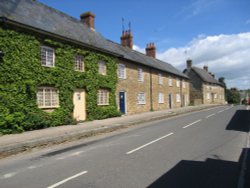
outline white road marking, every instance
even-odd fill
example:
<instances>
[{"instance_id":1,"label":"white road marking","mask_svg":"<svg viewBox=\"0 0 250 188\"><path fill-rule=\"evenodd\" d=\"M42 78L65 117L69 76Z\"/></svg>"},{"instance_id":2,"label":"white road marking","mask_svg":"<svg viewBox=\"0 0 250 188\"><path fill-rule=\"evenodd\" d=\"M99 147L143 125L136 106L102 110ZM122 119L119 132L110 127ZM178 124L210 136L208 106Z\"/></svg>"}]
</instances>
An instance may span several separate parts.
<instances>
[{"instance_id":1,"label":"white road marking","mask_svg":"<svg viewBox=\"0 0 250 188\"><path fill-rule=\"evenodd\" d=\"M30 166L27 168L31 170L32 169L36 169L38 167L36 166Z\"/></svg>"},{"instance_id":2,"label":"white road marking","mask_svg":"<svg viewBox=\"0 0 250 188\"><path fill-rule=\"evenodd\" d=\"M69 156L73 157L71 156L77 156L85 152L83 151L77 151L79 152L75 152L69 155Z\"/></svg>"},{"instance_id":3,"label":"white road marking","mask_svg":"<svg viewBox=\"0 0 250 188\"><path fill-rule=\"evenodd\" d=\"M53 188L58 187L58 186L63 184L69 181L78 177L87 173L88 173L88 171L85 171L81 172L75 175L61 181L46 188Z\"/></svg>"},{"instance_id":4,"label":"white road marking","mask_svg":"<svg viewBox=\"0 0 250 188\"><path fill-rule=\"evenodd\" d=\"M218 112L217 113L225 112L224 111L226 110L222 110Z\"/></svg>"},{"instance_id":5,"label":"white road marking","mask_svg":"<svg viewBox=\"0 0 250 188\"><path fill-rule=\"evenodd\" d=\"M186 128L197 123L201 121L201 119L198 120L185 126L182 128Z\"/></svg>"},{"instance_id":6,"label":"white road marking","mask_svg":"<svg viewBox=\"0 0 250 188\"><path fill-rule=\"evenodd\" d=\"M6 174L2 177L5 179L11 178L12 177L16 175L18 173L14 172L13 172L11 173Z\"/></svg>"},{"instance_id":7,"label":"white road marking","mask_svg":"<svg viewBox=\"0 0 250 188\"><path fill-rule=\"evenodd\" d=\"M212 114L210 115L209 115L205 118L209 118L215 115L216 114Z\"/></svg>"},{"instance_id":8,"label":"white road marking","mask_svg":"<svg viewBox=\"0 0 250 188\"><path fill-rule=\"evenodd\" d=\"M128 155L133 153L150 145L165 138L174 134L175 133L170 133L166 135L161 137L146 144L137 148L130 151L125 154L129 154Z\"/></svg>"}]
</instances>

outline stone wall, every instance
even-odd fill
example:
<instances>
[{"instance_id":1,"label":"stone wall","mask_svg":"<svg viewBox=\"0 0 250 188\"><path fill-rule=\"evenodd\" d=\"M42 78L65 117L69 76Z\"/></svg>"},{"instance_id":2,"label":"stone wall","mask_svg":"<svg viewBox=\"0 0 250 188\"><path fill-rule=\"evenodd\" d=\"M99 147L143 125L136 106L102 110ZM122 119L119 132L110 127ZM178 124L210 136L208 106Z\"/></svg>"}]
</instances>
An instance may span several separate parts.
<instances>
[{"instance_id":1,"label":"stone wall","mask_svg":"<svg viewBox=\"0 0 250 188\"><path fill-rule=\"evenodd\" d=\"M126 114L132 114L150 111L152 110L156 111L161 110L165 110L170 108L169 103L169 94L172 94L172 108L175 108L189 105L189 81L185 78L185 88L183 88L182 81L179 77L180 85L178 88L176 82L177 77L169 74L165 72L162 72L158 70L149 68L135 63L122 60L118 61L126 66L126 79L119 79L117 86L117 103L119 109L119 92L124 90L126 97ZM141 92L145 92L146 102L145 104L138 104L137 96ZM144 73L144 82L138 81L138 68L142 68ZM164 99L163 101L159 101L159 92L163 95ZM172 86L169 86L169 76L173 77L172 78ZM180 96L180 102L176 101L176 96L178 93ZM163 75L162 76L162 83L159 83L159 74ZM151 89L151 84L152 86L152 92Z\"/></svg>"}]
</instances>

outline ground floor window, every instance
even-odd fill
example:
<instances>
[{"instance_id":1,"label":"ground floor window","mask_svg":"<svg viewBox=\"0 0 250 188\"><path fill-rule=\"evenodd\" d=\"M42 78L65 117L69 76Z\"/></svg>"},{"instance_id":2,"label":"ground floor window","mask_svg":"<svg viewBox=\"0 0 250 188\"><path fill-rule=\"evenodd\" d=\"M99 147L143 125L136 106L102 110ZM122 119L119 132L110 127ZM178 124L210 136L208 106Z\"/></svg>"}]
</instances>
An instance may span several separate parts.
<instances>
[{"instance_id":1,"label":"ground floor window","mask_svg":"<svg viewBox=\"0 0 250 188\"><path fill-rule=\"evenodd\" d=\"M109 91L105 89L100 89L99 91L98 89L97 104L100 105L109 105Z\"/></svg>"},{"instance_id":2,"label":"ground floor window","mask_svg":"<svg viewBox=\"0 0 250 188\"><path fill-rule=\"evenodd\" d=\"M181 99L180 94L177 93L176 96L176 102L181 102Z\"/></svg>"},{"instance_id":3,"label":"ground floor window","mask_svg":"<svg viewBox=\"0 0 250 188\"><path fill-rule=\"evenodd\" d=\"M59 93L57 89L52 87L40 87L38 88L37 97L37 103L39 108L55 108L59 107Z\"/></svg>"},{"instance_id":4,"label":"ground floor window","mask_svg":"<svg viewBox=\"0 0 250 188\"><path fill-rule=\"evenodd\" d=\"M158 103L163 104L164 102L164 94L163 93L159 93L158 96Z\"/></svg>"},{"instance_id":5,"label":"ground floor window","mask_svg":"<svg viewBox=\"0 0 250 188\"><path fill-rule=\"evenodd\" d=\"M138 104L146 104L146 102L145 93L138 93L137 98Z\"/></svg>"}]
</instances>

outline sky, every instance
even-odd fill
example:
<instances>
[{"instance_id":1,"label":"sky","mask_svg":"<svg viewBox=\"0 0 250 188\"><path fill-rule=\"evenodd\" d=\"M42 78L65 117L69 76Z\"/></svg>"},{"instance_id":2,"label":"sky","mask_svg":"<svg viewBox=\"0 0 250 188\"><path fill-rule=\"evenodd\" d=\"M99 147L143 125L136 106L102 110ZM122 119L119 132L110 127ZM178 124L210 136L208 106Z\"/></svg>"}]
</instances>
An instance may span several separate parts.
<instances>
[{"instance_id":1,"label":"sky","mask_svg":"<svg viewBox=\"0 0 250 188\"><path fill-rule=\"evenodd\" d=\"M100 33L107 39L120 43L120 38L123 26L122 19L124 19L124 28L128 30L130 22L132 30L134 49L145 54L145 48L147 43L154 42L157 49L157 58L171 64L181 71L186 67L186 59L189 58L193 60L193 65L202 68L206 64L210 72L214 73L217 78L224 77L228 88L235 87L239 89L250 89L250 0L153 0L62 0L36 0L78 19L83 12L91 11L96 15L95 20L95 25L96 31Z\"/></svg>"}]
</instances>

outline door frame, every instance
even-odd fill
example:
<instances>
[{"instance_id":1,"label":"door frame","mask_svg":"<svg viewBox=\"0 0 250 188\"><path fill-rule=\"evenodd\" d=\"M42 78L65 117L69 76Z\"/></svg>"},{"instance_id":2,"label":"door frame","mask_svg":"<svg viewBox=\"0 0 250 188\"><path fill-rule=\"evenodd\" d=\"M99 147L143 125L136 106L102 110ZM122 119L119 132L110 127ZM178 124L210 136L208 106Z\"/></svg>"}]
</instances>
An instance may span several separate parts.
<instances>
[{"instance_id":1,"label":"door frame","mask_svg":"<svg viewBox=\"0 0 250 188\"><path fill-rule=\"evenodd\" d=\"M121 106L120 103L121 105L120 100L121 102L120 97L120 93L124 93L124 114L127 114L127 92L122 90L123 91L119 91L119 109L121 113L121 108L120 108ZM122 111L122 113L123 113L123 112Z\"/></svg>"},{"instance_id":2,"label":"door frame","mask_svg":"<svg viewBox=\"0 0 250 188\"><path fill-rule=\"evenodd\" d=\"M86 103L86 89L82 88L76 88L75 90L74 88L73 95L73 103L74 107L73 112L73 118L76 119L79 121L83 121L86 120L87 116L86 107L87 106ZM78 109L78 112L75 104L75 94L78 94L79 92L81 96L82 92L84 94L84 98L80 100L84 100L84 106L80 108L82 108L83 111L84 109L84 117L86 118L82 119L81 119L78 120L77 117L75 117L75 113L76 114L80 113ZM76 113L77 112L79 113Z\"/></svg>"},{"instance_id":3,"label":"door frame","mask_svg":"<svg viewBox=\"0 0 250 188\"><path fill-rule=\"evenodd\" d=\"M172 104L173 106L173 99L172 95L173 97L172 93L169 93L168 96L168 108L171 109L173 108Z\"/></svg>"}]
</instances>

